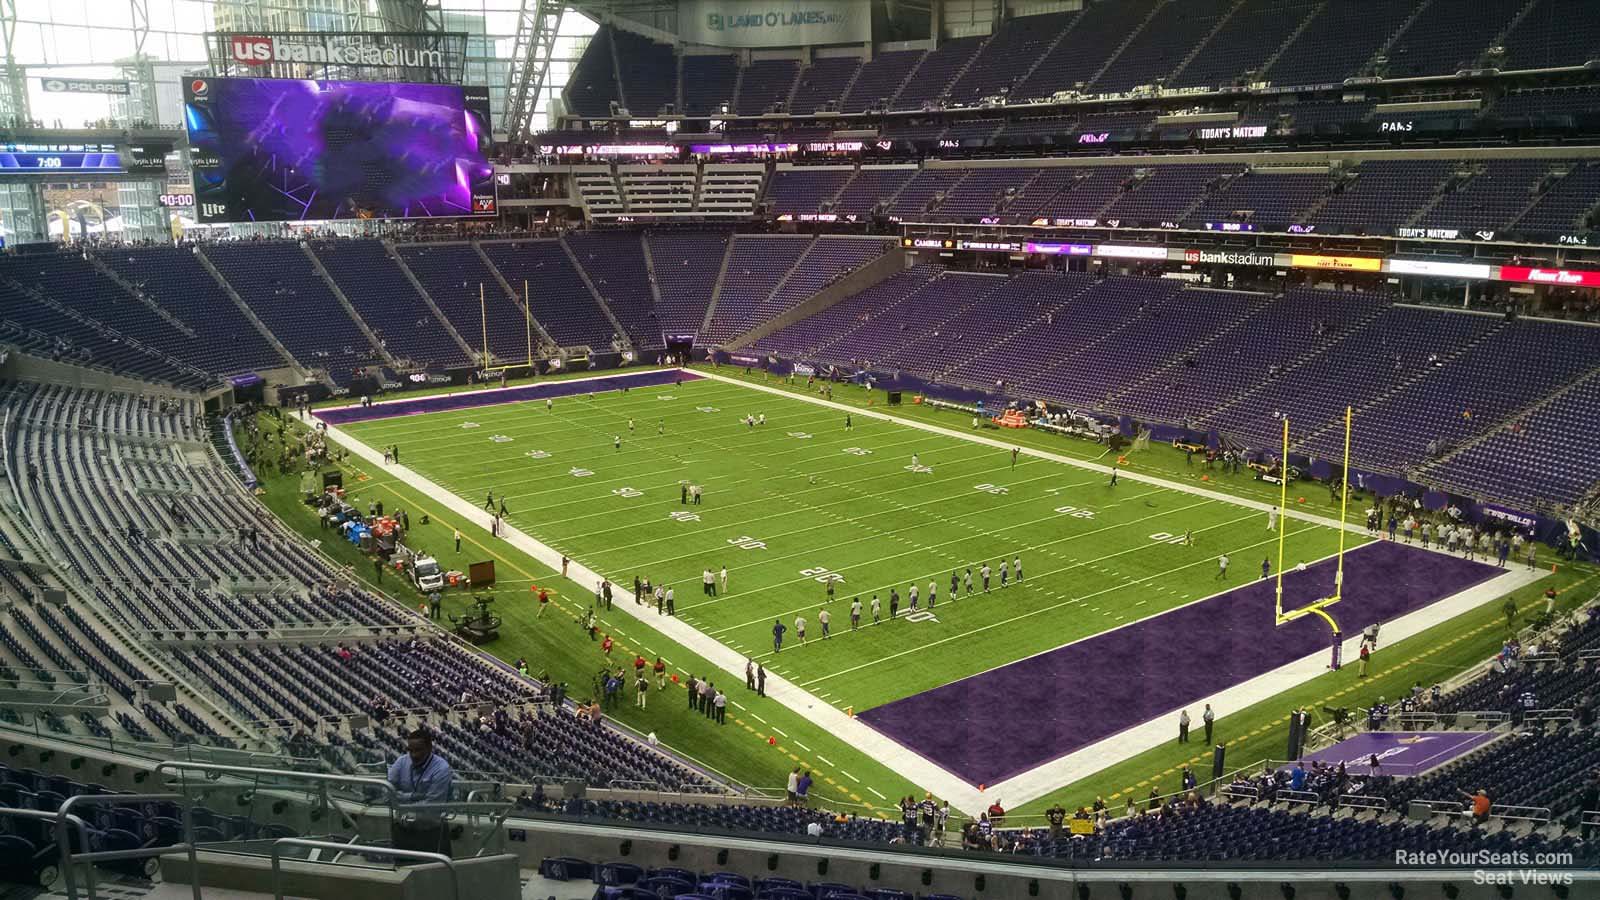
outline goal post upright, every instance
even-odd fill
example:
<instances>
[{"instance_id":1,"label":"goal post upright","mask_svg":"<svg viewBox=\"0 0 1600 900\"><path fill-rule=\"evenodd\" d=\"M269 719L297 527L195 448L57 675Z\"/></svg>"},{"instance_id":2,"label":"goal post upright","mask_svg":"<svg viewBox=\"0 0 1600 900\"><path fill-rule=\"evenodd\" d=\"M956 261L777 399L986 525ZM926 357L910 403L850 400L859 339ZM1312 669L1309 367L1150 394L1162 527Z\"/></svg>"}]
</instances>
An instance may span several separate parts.
<instances>
[{"instance_id":1,"label":"goal post upright","mask_svg":"<svg viewBox=\"0 0 1600 900\"><path fill-rule=\"evenodd\" d=\"M1338 602L1342 597L1345 547L1346 543L1346 528L1349 497L1350 493L1349 476L1353 418L1353 406L1347 405L1345 412L1345 424L1344 447L1342 466L1342 484L1339 524L1339 539L1336 574L1333 593L1329 602Z\"/></svg>"},{"instance_id":2,"label":"goal post upright","mask_svg":"<svg viewBox=\"0 0 1600 900\"><path fill-rule=\"evenodd\" d=\"M480 281L479 288L481 333L483 342L483 367L486 371L492 363L489 351L489 343L487 333L486 303L483 283Z\"/></svg>"},{"instance_id":3,"label":"goal post upright","mask_svg":"<svg viewBox=\"0 0 1600 900\"><path fill-rule=\"evenodd\" d=\"M1331 632L1331 669L1338 670L1341 666L1342 633L1338 623L1325 608L1342 600L1348 507L1350 492L1349 471L1353 426L1353 407L1347 404L1344 417L1343 483L1340 502L1339 534L1334 589L1330 596L1318 599L1305 606L1286 611L1283 607L1283 552L1286 527L1279 528L1279 565L1276 610L1276 624L1280 626L1307 615L1315 615L1327 623ZM1286 517L1287 503L1288 453L1289 449L1288 422L1286 417L1283 423L1283 445L1280 472L1280 494L1281 514Z\"/></svg>"},{"instance_id":4,"label":"goal post upright","mask_svg":"<svg viewBox=\"0 0 1600 900\"><path fill-rule=\"evenodd\" d=\"M1277 557L1276 602L1276 620L1279 625L1286 621L1284 612L1283 595L1285 539L1288 528L1287 514L1287 488L1289 437L1289 418L1285 416L1281 420L1282 432L1282 445L1279 468L1280 496Z\"/></svg>"}]
</instances>

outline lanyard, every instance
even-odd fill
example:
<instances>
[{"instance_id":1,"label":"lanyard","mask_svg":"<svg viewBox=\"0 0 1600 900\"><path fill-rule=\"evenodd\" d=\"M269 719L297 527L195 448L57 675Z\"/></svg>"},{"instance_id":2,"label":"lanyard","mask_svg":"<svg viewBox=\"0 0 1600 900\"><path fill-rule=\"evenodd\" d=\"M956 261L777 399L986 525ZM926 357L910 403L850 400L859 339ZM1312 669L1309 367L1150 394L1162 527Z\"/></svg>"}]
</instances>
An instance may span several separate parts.
<instances>
[{"instance_id":1,"label":"lanyard","mask_svg":"<svg viewBox=\"0 0 1600 900\"><path fill-rule=\"evenodd\" d=\"M418 793L419 779L426 774L435 758L431 754L423 766L420 773L414 764L411 766L412 794Z\"/></svg>"}]
</instances>

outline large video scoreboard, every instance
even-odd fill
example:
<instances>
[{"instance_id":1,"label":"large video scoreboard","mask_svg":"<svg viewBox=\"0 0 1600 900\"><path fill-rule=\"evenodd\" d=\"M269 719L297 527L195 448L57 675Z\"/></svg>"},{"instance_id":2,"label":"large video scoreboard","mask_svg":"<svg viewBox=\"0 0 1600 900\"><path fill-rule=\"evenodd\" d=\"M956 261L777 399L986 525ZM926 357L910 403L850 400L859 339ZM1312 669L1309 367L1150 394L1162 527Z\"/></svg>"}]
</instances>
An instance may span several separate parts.
<instances>
[{"instance_id":1,"label":"large video scoreboard","mask_svg":"<svg viewBox=\"0 0 1600 900\"><path fill-rule=\"evenodd\" d=\"M487 89L459 85L198 77L185 84L185 117L191 148L197 217L203 222L227 222L491 216L497 212L493 170L487 158L490 142Z\"/></svg>"}]
</instances>

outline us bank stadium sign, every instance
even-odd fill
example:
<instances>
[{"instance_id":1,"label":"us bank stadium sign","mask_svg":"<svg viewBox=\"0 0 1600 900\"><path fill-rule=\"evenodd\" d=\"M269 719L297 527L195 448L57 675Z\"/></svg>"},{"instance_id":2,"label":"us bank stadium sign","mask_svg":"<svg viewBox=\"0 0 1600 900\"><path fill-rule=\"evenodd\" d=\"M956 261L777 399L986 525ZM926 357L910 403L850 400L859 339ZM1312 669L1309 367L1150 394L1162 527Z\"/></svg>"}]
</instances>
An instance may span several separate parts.
<instances>
[{"instance_id":1,"label":"us bank stadium sign","mask_svg":"<svg viewBox=\"0 0 1600 900\"><path fill-rule=\"evenodd\" d=\"M214 74L238 77L264 77L403 81L460 84L464 74L467 34L463 32L219 32L208 34L208 50Z\"/></svg>"}]
</instances>

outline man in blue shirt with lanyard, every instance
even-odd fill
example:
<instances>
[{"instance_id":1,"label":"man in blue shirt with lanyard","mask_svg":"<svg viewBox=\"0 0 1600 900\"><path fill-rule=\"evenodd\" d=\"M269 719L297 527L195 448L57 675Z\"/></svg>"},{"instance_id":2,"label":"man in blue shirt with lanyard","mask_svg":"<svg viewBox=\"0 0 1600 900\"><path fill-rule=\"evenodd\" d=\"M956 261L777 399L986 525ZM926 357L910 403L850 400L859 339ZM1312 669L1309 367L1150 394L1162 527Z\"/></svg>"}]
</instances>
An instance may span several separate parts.
<instances>
[{"instance_id":1,"label":"man in blue shirt with lanyard","mask_svg":"<svg viewBox=\"0 0 1600 900\"><path fill-rule=\"evenodd\" d=\"M398 805L444 803L449 802L453 773L447 761L434 753L430 733L422 728L407 735L407 753L396 759L389 769L387 780L396 792L396 801ZM431 811L407 813L402 809L397 812L392 838L395 848L450 854L448 833L440 813Z\"/></svg>"}]
</instances>

